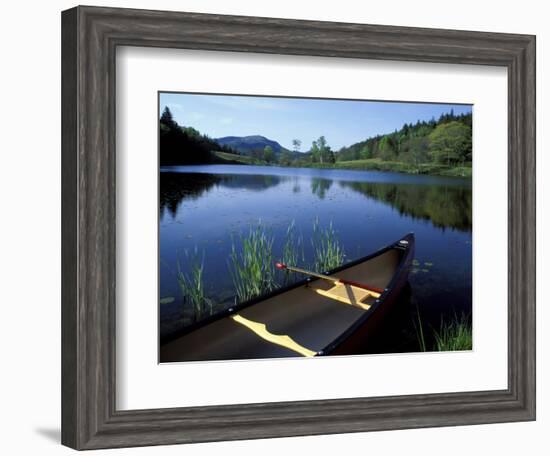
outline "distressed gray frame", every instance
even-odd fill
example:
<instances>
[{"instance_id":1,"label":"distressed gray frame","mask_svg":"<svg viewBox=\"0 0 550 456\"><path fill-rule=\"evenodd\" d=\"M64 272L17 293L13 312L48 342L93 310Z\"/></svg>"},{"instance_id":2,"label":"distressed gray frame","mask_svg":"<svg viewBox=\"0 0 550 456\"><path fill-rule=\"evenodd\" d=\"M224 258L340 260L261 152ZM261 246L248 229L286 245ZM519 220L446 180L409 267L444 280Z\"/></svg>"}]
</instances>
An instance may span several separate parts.
<instances>
[{"instance_id":1,"label":"distressed gray frame","mask_svg":"<svg viewBox=\"0 0 550 456\"><path fill-rule=\"evenodd\" d=\"M78 7L62 12L62 443L76 449L86 449L290 436L535 420L535 36L384 26L92 7ZM121 45L392 60L502 66L508 69L509 104L508 163L509 174L508 357L508 388L504 390L402 396L123 411L115 408L115 50Z\"/></svg>"}]
</instances>

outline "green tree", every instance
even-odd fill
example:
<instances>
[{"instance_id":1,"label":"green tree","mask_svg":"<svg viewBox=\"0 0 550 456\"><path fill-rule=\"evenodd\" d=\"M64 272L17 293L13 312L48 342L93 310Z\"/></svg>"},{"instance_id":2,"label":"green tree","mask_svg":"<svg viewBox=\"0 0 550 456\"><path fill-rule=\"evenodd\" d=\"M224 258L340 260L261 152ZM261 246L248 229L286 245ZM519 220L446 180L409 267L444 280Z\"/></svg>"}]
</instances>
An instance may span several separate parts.
<instances>
[{"instance_id":1,"label":"green tree","mask_svg":"<svg viewBox=\"0 0 550 456\"><path fill-rule=\"evenodd\" d=\"M378 146L380 159L381 158L388 161L395 159L396 155L396 151L394 146L390 138L386 134L381 140Z\"/></svg>"},{"instance_id":2,"label":"green tree","mask_svg":"<svg viewBox=\"0 0 550 456\"><path fill-rule=\"evenodd\" d=\"M293 148L293 150L295 153L299 153L300 152L301 144L302 144L301 140L297 139L293 139L292 142Z\"/></svg>"},{"instance_id":3,"label":"green tree","mask_svg":"<svg viewBox=\"0 0 550 456\"><path fill-rule=\"evenodd\" d=\"M271 146L267 145L264 147L263 154L263 158L266 162L271 163L275 161L275 155L273 150Z\"/></svg>"},{"instance_id":4,"label":"green tree","mask_svg":"<svg viewBox=\"0 0 550 456\"><path fill-rule=\"evenodd\" d=\"M256 148L251 151L251 156L256 159L259 160L263 161L264 159L264 150L260 148Z\"/></svg>"},{"instance_id":5,"label":"green tree","mask_svg":"<svg viewBox=\"0 0 550 456\"><path fill-rule=\"evenodd\" d=\"M368 159L372 158L372 149L366 142L365 144L361 149L359 153L359 158L362 159Z\"/></svg>"},{"instance_id":6,"label":"green tree","mask_svg":"<svg viewBox=\"0 0 550 456\"><path fill-rule=\"evenodd\" d=\"M174 119L171 111L167 105L164 109L160 119L160 124L161 128L165 126L164 131L178 129L180 128L176 121Z\"/></svg>"},{"instance_id":7,"label":"green tree","mask_svg":"<svg viewBox=\"0 0 550 456\"><path fill-rule=\"evenodd\" d=\"M316 141L313 141L312 144L310 151L311 155L311 158L312 162L317 163L322 163L322 157L321 157L319 148Z\"/></svg>"},{"instance_id":8,"label":"green tree","mask_svg":"<svg viewBox=\"0 0 550 456\"><path fill-rule=\"evenodd\" d=\"M312 146L310 151L312 155L312 161L322 163L335 163L336 159L334 153L331 149L326 140L325 136L320 136L317 141L313 141Z\"/></svg>"},{"instance_id":9,"label":"green tree","mask_svg":"<svg viewBox=\"0 0 550 456\"><path fill-rule=\"evenodd\" d=\"M199 131L192 127L184 127L183 130L189 137L198 139L201 137L201 133Z\"/></svg>"},{"instance_id":10,"label":"green tree","mask_svg":"<svg viewBox=\"0 0 550 456\"><path fill-rule=\"evenodd\" d=\"M292 162L292 157L290 151L284 149L281 153L279 160L279 163L284 166L290 166L290 165Z\"/></svg>"},{"instance_id":11,"label":"green tree","mask_svg":"<svg viewBox=\"0 0 550 456\"><path fill-rule=\"evenodd\" d=\"M324 155L326 162L331 163L335 163L336 159L335 155L331 148L328 145L327 147L324 151Z\"/></svg>"},{"instance_id":12,"label":"green tree","mask_svg":"<svg viewBox=\"0 0 550 456\"><path fill-rule=\"evenodd\" d=\"M429 147L430 143L428 137L415 137L410 139L408 143L409 149L407 156L408 161L413 164L418 168L420 164L429 161Z\"/></svg>"},{"instance_id":13,"label":"green tree","mask_svg":"<svg viewBox=\"0 0 550 456\"><path fill-rule=\"evenodd\" d=\"M465 161L470 161L472 156L472 145L471 128L463 123L455 121L439 124L429 136L429 151L434 161L449 166L459 164L464 164Z\"/></svg>"}]
</instances>

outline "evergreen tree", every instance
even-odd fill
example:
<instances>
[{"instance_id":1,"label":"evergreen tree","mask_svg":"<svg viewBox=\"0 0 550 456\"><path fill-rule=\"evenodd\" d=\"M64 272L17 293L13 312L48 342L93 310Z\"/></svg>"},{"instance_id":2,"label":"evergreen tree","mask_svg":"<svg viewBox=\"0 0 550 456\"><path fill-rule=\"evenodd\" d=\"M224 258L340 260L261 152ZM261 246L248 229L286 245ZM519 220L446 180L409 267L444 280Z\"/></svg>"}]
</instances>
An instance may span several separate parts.
<instances>
[{"instance_id":1,"label":"evergreen tree","mask_svg":"<svg viewBox=\"0 0 550 456\"><path fill-rule=\"evenodd\" d=\"M164 109L160 119L160 122L166 126L170 128L173 128L177 126L177 124L174 120L171 111L167 105Z\"/></svg>"},{"instance_id":2,"label":"evergreen tree","mask_svg":"<svg viewBox=\"0 0 550 456\"><path fill-rule=\"evenodd\" d=\"M266 162L271 163L275 161L275 156L273 150L271 146L268 145L264 147L263 154L263 158Z\"/></svg>"},{"instance_id":3,"label":"evergreen tree","mask_svg":"<svg viewBox=\"0 0 550 456\"><path fill-rule=\"evenodd\" d=\"M301 140L297 139L294 139L292 140L293 150L295 153L300 153L301 143L302 145Z\"/></svg>"}]
</instances>

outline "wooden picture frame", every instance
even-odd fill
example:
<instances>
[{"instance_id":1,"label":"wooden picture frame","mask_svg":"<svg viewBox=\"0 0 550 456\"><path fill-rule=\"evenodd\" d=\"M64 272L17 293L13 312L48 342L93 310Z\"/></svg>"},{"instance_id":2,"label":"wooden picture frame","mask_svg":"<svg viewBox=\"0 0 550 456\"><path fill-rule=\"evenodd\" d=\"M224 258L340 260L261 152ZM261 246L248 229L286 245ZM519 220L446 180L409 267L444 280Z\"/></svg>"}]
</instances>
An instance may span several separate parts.
<instances>
[{"instance_id":1,"label":"wooden picture frame","mask_svg":"<svg viewBox=\"0 0 550 456\"><path fill-rule=\"evenodd\" d=\"M76 449L87 449L307 435L532 420L535 416L535 36L353 24L92 7L78 7L62 12L62 443ZM115 255L115 50L121 45L318 56L500 66L508 69L508 210L508 388L504 390L382 397L120 411L115 407Z\"/></svg>"}]
</instances>

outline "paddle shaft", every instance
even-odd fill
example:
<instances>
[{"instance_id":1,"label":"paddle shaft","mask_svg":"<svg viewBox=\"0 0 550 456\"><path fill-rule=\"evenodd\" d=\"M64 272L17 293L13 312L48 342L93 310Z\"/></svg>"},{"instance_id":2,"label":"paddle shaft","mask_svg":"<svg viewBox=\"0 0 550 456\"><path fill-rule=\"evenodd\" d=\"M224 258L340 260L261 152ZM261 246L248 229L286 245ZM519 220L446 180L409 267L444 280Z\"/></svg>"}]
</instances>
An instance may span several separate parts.
<instances>
[{"instance_id":1,"label":"paddle shaft","mask_svg":"<svg viewBox=\"0 0 550 456\"><path fill-rule=\"evenodd\" d=\"M384 290L356 282L348 280L330 276L318 273L287 265L282 263L277 263L277 267L280 269L286 269L293 272L296 272L315 277L335 283L340 283L349 285L382 294Z\"/></svg>"}]
</instances>

